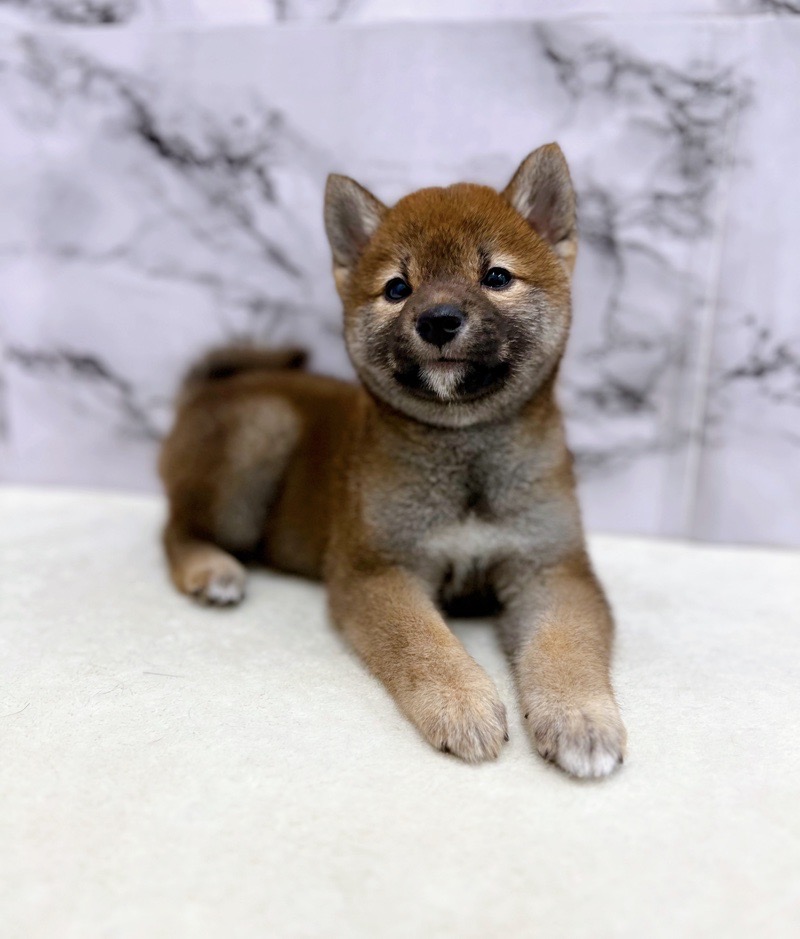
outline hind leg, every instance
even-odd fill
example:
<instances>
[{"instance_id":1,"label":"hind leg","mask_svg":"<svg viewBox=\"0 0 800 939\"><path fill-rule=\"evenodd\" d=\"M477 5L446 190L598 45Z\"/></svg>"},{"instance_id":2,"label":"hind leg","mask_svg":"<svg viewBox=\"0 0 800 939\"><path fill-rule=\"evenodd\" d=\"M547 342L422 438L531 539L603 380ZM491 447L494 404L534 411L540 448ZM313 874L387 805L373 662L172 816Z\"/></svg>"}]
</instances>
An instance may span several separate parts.
<instances>
[{"instance_id":1,"label":"hind leg","mask_svg":"<svg viewBox=\"0 0 800 939\"><path fill-rule=\"evenodd\" d=\"M170 523L164 532L164 542L173 581L179 590L203 604L218 606L228 606L237 604L243 599L245 592L246 572L244 566L233 556L208 540L193 538L189 533Z\"/></svg>"},{"instance_id":2,"label":"hind leg","mask_svg":"<svg viewBox=\"0 0 800 939\"><path fill-rule=\"evenodd\" d=\"M170 502L170 516L163 537L172 579L178 589L204 604L230 606L243 599L247 572L236 556L248 555L257 546L264 532L267 514L299 436L299 417L285 399L267 396L220 396L207 388L183 403L174 428L163 446L160 468Z\"/></svg>"}]
</instances>

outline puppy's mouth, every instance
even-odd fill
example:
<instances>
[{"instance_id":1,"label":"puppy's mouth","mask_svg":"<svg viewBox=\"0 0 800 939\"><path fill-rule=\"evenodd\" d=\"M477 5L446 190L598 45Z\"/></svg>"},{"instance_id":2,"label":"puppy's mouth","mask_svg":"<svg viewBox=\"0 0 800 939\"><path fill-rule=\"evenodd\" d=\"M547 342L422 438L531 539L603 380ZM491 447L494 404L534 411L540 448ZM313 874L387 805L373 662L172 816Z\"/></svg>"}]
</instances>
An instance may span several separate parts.
<instances>
[{"instance_id":1,"label":"puppy's mouth","mask_svg":"<svg viewBox=\"0 0 800 939\"><path fill-rule=\"evenodd\" d=\"M452 402L470 402L496 392L505 383L510 371L510 363L503 361L490 363L466 359L442 358L422 362L407 360L398 363L394 373L395 380L405 389L414 395L431 401Z\"/></svg>"}]
</instances>

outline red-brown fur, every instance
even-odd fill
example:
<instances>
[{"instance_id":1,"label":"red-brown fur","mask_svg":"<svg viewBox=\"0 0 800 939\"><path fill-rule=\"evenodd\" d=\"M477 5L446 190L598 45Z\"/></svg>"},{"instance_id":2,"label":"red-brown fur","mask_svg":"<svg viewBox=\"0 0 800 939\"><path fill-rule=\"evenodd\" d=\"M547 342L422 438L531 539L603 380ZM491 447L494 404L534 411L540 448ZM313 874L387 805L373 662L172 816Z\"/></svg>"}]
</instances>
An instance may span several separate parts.
<instances>
[{"instance_id":1,"label":"red-brown fur","mask_svg":"<svg viewBox=\"0 0 800 939\"><path fill-rule=\"evenodd\" d=\"M569 455L553 390L570 323L570 277L576 249L575 200L563 156L554 144L531 153L503 193L469 184L417 191L389 209L350 179L331 177L326 198L326 224L334 258L334 275L344 308L346 344L361 382L353 385L299 371L300 355L242 348L217 351L193 369L182 392L175 426L164 446L160 465L171 507L164 541L177 588L208 603L235 603L243 596L246 558L327 581L332 617L417 728L435 746L472 761L496 757L507 737L505 709L491 681L448 628L441 609L453 602L491 594L499 605L498 626L514 671L527 727L538 751L576 776L605 775L622 761L626 739L609 678L612 618L586 554ZM453 336L441 346L424 337L421 320L444 305L457 313ZM412 293L399 301L384 296L386 282L400 276ZM513 280L499 289L487 287L487 268L510 270Z\"/></svg>"}]
</instances>

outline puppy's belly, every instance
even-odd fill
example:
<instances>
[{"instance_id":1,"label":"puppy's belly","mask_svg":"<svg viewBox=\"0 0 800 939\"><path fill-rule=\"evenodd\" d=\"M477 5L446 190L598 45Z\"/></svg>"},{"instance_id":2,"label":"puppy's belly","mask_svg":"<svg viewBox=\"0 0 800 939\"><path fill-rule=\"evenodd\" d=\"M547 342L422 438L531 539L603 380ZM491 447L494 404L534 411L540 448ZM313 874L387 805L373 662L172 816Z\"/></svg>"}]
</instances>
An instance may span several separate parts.
<instances>
[{"instance_id":1,"label":"puppy's belly","mask_svg":"<svg viewBox=\"0 0 800 939\"><path fill-rule=\"evenodd\" d=\"M434 577L443 603L456 615L485 614L496 610L497 602L487 573L493 564L505 558L530 551L533 540L508 526L497 522L482 521L471 517L467 520L434 529L423 542L424 576Z\"/></svg>"}]
</instances>

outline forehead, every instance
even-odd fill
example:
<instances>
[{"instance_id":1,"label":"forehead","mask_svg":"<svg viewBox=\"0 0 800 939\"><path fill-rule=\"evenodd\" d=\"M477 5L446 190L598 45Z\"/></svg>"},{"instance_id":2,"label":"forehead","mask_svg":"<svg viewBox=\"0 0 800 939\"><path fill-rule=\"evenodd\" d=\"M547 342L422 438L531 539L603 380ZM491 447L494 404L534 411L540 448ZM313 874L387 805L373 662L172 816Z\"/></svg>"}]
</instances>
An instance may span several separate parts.
<instances>
[{"instance_id":1,"label":"forehead","mask_svg":"<svg viewBox=\"0 0 800 939\"><path fill-rule=\"evenodd\" d=\"M371 260L376 270L388 266L407 270L420 278L469 271L499 263L514 264L519 275L541 273L554 263L553 255L527 223L500 194L487 187L469 184L460 184L445 188L422 189L403 198L387 214L370 247Z\"/></svg>"}]
</instances>

